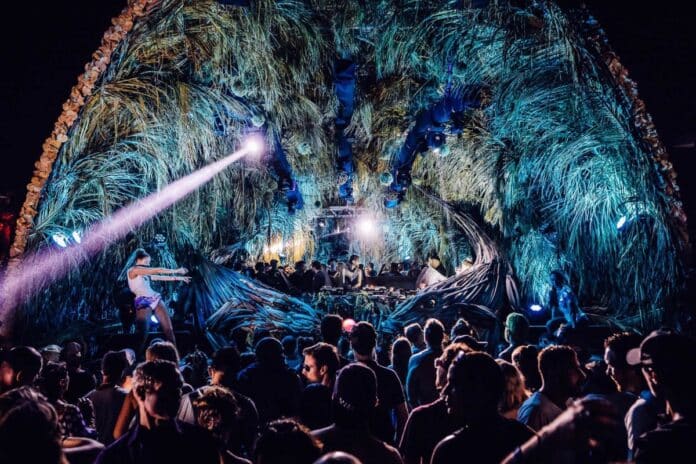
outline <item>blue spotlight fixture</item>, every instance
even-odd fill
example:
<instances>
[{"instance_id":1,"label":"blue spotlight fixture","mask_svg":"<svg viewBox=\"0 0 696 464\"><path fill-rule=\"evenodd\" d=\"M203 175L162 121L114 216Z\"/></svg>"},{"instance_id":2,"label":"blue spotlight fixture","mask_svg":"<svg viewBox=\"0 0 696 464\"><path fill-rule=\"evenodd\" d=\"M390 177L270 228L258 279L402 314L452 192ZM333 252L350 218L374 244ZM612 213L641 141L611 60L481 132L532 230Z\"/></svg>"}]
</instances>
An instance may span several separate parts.
<instances>
[{"instance_id":1,"label":"blue spotlight fixture","mask_svg":"<svg viewBox=\"0 0 696 464\"><path fill-rule=\"evenodd\" d=\"M627 221L627 217L626 216L622 216L617 222L616 224L616 228L619 230L623 228L625 225Z\"/></svg>"},{"instance_id":2,"label":"blue spotlight fixture","mask_svg":"<svg viewBox=\"0 0 696 464\"><path fill-rule=\"evenodd\" d=\"M537 304L533 304L529 306L529 310L532 312L536 313L542 311L543 309L543 307L541 305Z\"/></svg>"},{"instance_id":3,"label":"blue spotlight fixture","mask_svg":"<svg viewBox=\"0 0 696 464\"><path fill-rule=\"evenodd\" d=\"M52 237L51 237L55 244L62 248L66 248L68 245L68 237L64 234L60 232L59 232L52 234Z\"/></svg>"}]
</instances>

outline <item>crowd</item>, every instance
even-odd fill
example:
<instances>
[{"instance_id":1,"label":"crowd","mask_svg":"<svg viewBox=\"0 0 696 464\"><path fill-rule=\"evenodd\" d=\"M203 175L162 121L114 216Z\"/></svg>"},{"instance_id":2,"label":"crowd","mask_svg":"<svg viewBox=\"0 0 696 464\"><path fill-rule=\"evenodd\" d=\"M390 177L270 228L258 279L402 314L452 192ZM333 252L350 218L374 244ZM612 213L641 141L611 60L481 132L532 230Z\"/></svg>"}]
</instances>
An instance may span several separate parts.
<instances>
[{"instance_id":1,"label":"crowd","mask_svg":"<svg viewBox=\"0 0 696 464\"><path fill-rule=\"evenodd\" d=\"M643 337L633 333L615 333L605 340L603 355L588 353L578 335L570 345L553 341L542 349L529 341L529 324L524 316L514 312L505 320L505 346L493 347L478 340L475 328L462 318L448 330L436 319L407 326L400 337L385 346L370 322L358 322L346 333L339 315L324 316L316 338L305 337L239 329L232 334L235 342L208 355L196 350L180 359L176 346L158 339L148 346L140 363L132 350L110 351L103 355L98 373L83 367L83 346L75 342L38 349L21 345L0 353L0 463L251 463L261 464L362 463L592 463L609 462L668 463L689 461L696 433L696 400L690 376L696 367L696 344L688 337L665 329Z\"/></svg>"},{"instance_id":2,"label":"crowd","mask_svg":"<svg viewBox=\"0 0 696 464\"><path fill-rule=\"evenodd\" d=\"M408 260L399 263L393 262L378 268L373 262L361 263L359 256L353 255L345 262L332 258L325 263L315 260L308 266L305 261L297 261L294 265L288 264L280 265L277 259L273 259L268 262L258 262L253 266L247 265L241 262L235 263L235 269L242 273L282 292L295 295L318 292L322 287L331 287L351 289L360 289L366 285L369 277L385 276L407 278L415 282L422 282L424 285L415 285L421 288L440 280L444 280L447 273L438 256L433 254L428 259L426 263Z\"/></svg>"}]
</instances>

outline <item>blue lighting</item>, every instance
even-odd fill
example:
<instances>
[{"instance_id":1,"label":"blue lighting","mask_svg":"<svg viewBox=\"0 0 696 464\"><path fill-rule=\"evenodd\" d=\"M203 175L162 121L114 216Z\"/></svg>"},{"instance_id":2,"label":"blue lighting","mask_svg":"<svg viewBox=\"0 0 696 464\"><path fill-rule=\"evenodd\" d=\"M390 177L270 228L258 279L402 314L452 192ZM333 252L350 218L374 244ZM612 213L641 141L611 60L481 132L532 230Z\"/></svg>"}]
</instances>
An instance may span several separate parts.
<instances>
[{"instance_id":1,"label":"blue lighting","mask_svg":"<svg viewBox=\"0 0 696 464\"><path fill-rule=\"evenodd\" d=\"M541 305L537 304L533 304L528 308L533 312L538 312L542 311L543 307Z\"/></svg>"},{"instance_id":2,"label":"blue lighting","mask_svg":"<svg viewBox=\"0 0 696 464\"><path fill-rule=\"evenodd\" d=\"M155 315L151 315L150 320L151 322L156 324L159 323L159 322L156 316Z\"/></svg>"},{"instance_id":3,"label":"blue lighting","mask_svg":"<svg viewBox=\"0 0 696 464\"><path fill-rule=\"evenodd\" d=\"M616 224L616 228L619 229L620 229L626 224L627 220L626 216L622 216L617 222Z\"/></svg>"}]
</instances>

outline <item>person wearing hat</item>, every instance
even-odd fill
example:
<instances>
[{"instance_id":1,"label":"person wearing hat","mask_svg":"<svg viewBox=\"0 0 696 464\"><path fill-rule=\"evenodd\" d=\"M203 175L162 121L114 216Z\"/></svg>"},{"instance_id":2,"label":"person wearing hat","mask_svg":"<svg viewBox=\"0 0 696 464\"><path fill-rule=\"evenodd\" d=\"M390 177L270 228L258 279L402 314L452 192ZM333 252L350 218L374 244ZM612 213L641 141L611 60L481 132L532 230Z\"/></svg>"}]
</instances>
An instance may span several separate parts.
<instances>
[{"instance_id":1,"label":"person wearing hat","mask_svg":"<svg viewBox=\"0 0 696 464\"><path fill-rule=\"evenodd\" d=\"M375 329L369 322L361 321L354 326L350 333L350 342L356 361L365 365L373 371L377 379L377 394L379 401L372 414L371 430L377 438L391 444L400 436L408 416L408 412L402 385L396 373L392 370L379 365L374 359L377 336ZM392 416L396 416L396 431L392 421Z\"/></svg>"},{"instance_id":2,"label":"person wearing hat","mask_svg":"<svg viewBox=\"0 0 696 464\"><path fill-rule=\"evenodd\" d=\"M512 363L512 352L519 346L526 345L529 333L529 322L523 314L514 312L508 315L505 322L504 337L508 344L508 346L498 354L498 358Z\"/></svg>"},{"instance_id":3,"label":"person wearing hat","mask_svg":"<svg viewBox=\"0 0 696 464\"><path fill-rule=\"evenodd\" d=\"M644 434L636 440L634 455L637 464L650 463L682 462L694 453L694 445L696 441L696 396L694 392L692 376L696 368L696 342L688 337L669 331L659 330L653 332L643 340L639 348L631 349L626 356L626 360L629 365L640 366L644 377L652 394L659 400L665 400L666 411L670 421Z\"/></svg>"},{"instance_id":4,"label":"person wearing hat","mask_svg":"<svg viewBox=\"0 0 696 464\"><path fill-rule=\"evenodd\" d=\"M342 451L351 454L364 463L400 464L402 461L398 451L393 447L376 437L370 428L370 418L373 411L378 406L378 381L372 369L360 363L353 363L340 370L334 388L332 398L335 422L331 426L313 431L312 435L323 443L323 452Z\"/></svg>"}]
</instances>

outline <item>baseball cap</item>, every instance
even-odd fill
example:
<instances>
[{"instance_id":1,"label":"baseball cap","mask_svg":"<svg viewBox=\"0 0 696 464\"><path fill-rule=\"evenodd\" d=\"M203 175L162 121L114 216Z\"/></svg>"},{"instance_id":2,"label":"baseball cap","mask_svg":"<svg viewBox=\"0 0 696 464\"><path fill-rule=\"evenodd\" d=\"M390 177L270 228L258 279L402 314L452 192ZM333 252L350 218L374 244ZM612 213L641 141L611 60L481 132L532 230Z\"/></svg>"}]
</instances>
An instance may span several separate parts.
<instances>
[{"instance_id":1,"label":"baseball cap","mask_svg":"<svg viewBox=\"0 0 696 464\"><path fill-rule=\"evenodd\" d=\"M677 366L694 362L694 355L696 352L696 344L689 338L669 330L660 329L652 332L641 342L640 347L629 350L626 355L626 361L628 365L647 367L657 365L662 368L668 368L673 366Z\"/></svg>"}]
</instances>

